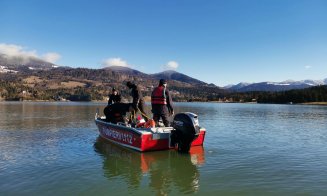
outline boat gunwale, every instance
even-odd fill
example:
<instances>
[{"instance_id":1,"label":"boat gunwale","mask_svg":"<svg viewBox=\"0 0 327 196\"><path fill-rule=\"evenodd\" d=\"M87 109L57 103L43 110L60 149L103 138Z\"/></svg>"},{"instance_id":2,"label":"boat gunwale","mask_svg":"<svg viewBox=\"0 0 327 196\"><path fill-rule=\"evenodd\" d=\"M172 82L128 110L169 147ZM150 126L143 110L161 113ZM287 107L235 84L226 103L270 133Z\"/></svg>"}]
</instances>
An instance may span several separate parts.
<instances>
[{"instance_id":1,"label":"boat gunwale","mask_svg":"<svg viewBox=\"0 0 327 196\"><path fill-rule=\"evenodd\" d=\"M125 131L135 132L135 133L139 135L143 135L152 134L152 132L151 128L142 128L142 130L139 130L133 127L121 126L123 125L116 124L109 122L103 120L103 119L98 118L94 120L97 122L95 123L100 123L100 124L108 126L112 126L112 127L121 129Z\"/></svg>"},{"instance_id":2,"label":"boat gunwale","mask_svg":"<svg viewBox=\"0 0 327 196\"><path fill-rule=\"evenodd\" d=\"M175 129L172 127L165 127L147 128L141 127L139 128L123 126L123 125L116 124L109 122L105 121L105 120L100 118L96 118L95 121L107 126L111 126L115 128L121 128L124 130L136 132L136 133L141 135L156 134L166 134L171 132L171 131ZM160 130L161 128L161 132Z\"/></svg>"}]
</instances>

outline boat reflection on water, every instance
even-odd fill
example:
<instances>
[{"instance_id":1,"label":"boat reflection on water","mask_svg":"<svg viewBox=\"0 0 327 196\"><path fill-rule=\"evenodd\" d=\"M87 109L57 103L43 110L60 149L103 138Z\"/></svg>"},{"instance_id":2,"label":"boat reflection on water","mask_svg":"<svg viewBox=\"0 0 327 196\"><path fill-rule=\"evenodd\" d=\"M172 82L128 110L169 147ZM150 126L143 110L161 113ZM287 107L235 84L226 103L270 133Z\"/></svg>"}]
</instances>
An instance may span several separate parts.
<instances>
[{"instance_id":1,"label":"boat reflection on water","mask_svg":"<svg viewBox=\"0 0 327 196\"><path fill-rule=\"evenodd\" d=\"M100 137L98 137L94 145L95 151L99 153L104 158L103 167L105 176L110 180L112 180L118 177L122 178L127 184L129 188L134 189L144 185L149 186L155 190L159 195L164 194L168 194L172 189L177 188L177 191L183 193L193 193L199 191L199 174L197 166L204 164L205 160L203 146L198 146L192 147L189 154L183 154L179 153L175 150L158 151L142 153L118 146Z\"/></svg>"}]
</instances>

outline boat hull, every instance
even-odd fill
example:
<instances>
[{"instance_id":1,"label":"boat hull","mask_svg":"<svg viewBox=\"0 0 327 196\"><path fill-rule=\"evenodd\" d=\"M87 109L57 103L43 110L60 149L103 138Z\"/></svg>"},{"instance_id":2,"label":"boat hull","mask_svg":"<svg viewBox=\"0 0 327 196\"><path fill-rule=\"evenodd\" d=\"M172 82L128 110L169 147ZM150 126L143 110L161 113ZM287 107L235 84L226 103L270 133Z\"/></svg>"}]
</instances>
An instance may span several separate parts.
<instances>
[{"instance_id":1,"label":"boat hull","mask_svg":"<svg viewBox=\"0 0 327 196\"><path fill-rule=\"evenodd\" d=\"M171 132L173 129L172 127L158 128L138 128L128 127L107 122L99 118L98 117L95 121L99 131L100 136L112 142L122 146L136 150L141 152L150 151L163 150L167 150L176 147L169 144L171 144L170 140ZM199 135L191 144L191 146L202 146L204 141L206 130L201 127Z\"/></svg>"}]
</instances>

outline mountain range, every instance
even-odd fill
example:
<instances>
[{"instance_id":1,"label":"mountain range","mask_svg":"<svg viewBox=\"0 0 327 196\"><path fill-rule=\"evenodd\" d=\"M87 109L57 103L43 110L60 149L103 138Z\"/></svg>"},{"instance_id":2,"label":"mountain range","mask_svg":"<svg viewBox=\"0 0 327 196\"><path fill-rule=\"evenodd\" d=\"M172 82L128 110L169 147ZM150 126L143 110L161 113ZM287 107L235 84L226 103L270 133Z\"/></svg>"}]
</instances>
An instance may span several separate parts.
<instances>
[{"instance_id":1,"label":"mountain range","mask_svg":"<svg viewBox=\"0 0 327 196\"><path fill-rule=\"evenodd\" d=\"M105 100L113 87L117 89L125 99L130 99L129 90L126 85L126 81L131 81L137 84L142 91L143 96L148 100L154 87L158 85L159 79L163 78L168 80L168 87L175 101L207 101L209 97L217 97L226 91L214 85L206 83L175 71L166 71L154 74L148 74L126 67L113 66L100 69L61 67L51 63L45 63L44 61L32 58L28 59L23 59L1 55L0 58L0 99L11 100L65 100L80 101Z\"/></svg>"},{"instance_id":2,"label":"mountain range","mask_svg":"<svg viewBox=\"0 0 327 196\"><path fill-rule=\"evenodd\" d=\"M241 83L234 85L230 85L222 87L221 88L213 84L209 84L181 73L171 70L153 74L147 74L131 68L118 66L113 66L102 69L106 72L110 72L110 74L115 74L120 76L122 80L131 79L136 79L140 81L149 80L151 84L156 85L156 80L162 79L171 80L174 86L181 87L204 86L204 87L220 89L220 93L222 89L232 92L266 91L282 91L294 89L300 89L312 87L312 86L325 85L327 84L327 78L323 80L307 80L297 81L289 80L281 82L270 82L248 83ZM82 68L59 67L52 63L47 62L41 59L35 57L13 56L8 56L4 54L0 54L0 73L6 73L10 72L15 73L20 72L28 75L30 73L31 75L33 71L54 71L57 67L56 73L58 73L58 69L63 70L84 69Z\"/></svg>"},{"instance_id":3,"label":"mountain range","mask_svg":"<svg viewBox=\"0 0 327 196\"><path fill-rule=\"evenodd\" d=\"M114 71L113 72L120 74L129 75L130 75L138 77L145 79L152 79L156 80L165 79L169 81L177 81L183 83L187 85L191 85L202 86L200 85L208 86L208 84L202 81L193 78L181 73L171 70L164 71L159 73L151 74L147 74L127 67L117 66L110 66L103 69Z\"/></svg>"},{"instance_id":4,"label":"mountain range","mask_svg":"<svg viewBox=\"0 0 327 196\"><path fill-rule=\"evenodd\" d=\"M225 86L224 89L227 89L231 91L239 92L260 91L285 91L295 89L300 89L309 88L315 86L323 85L327 85L327 78L323 80L305 80L297 81L289 80L281 82L270 82L250 83L241 83L234 85Z\"/></svg>"}]
</instances>

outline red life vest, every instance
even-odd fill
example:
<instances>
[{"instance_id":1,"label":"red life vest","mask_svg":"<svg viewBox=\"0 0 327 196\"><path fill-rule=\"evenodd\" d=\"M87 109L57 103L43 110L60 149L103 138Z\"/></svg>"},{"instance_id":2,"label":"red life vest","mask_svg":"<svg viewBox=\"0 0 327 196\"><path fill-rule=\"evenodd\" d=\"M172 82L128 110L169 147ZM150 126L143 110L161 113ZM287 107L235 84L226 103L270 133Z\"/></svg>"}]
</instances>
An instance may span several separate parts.
<instances>
[{"instance_id":1,"label":"red life vest","mask_svg":"<svg viewBox=\"0 0 327 196\"><path fill-rule=\"evenodd\" d=\"M160 87L156 87L152 93L151 98L151 103L153 104L157 104L166 105L167 103L165 91L165 88L162 86L158 86Z\"/></svg>"}]
</instances>

